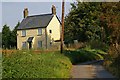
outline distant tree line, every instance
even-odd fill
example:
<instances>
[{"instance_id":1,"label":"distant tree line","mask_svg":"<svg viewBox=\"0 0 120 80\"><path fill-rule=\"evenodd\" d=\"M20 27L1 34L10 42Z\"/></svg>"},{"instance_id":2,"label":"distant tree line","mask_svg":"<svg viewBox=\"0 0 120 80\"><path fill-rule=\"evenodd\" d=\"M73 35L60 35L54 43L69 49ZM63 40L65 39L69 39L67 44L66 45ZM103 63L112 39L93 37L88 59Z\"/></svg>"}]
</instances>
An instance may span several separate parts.
<instances>
[{"instance_id":1,"label":"distant tree line","mask_svg":"<svg viewBox=\"0 0 120 80\"><path fill-rule=\"evenodd\" d=\"M11 48L17 49L17 27L18 27L20 23L19 21L12 31L10 29L8 25L6 24L3 26L2 31L2 48L5 49L13 49Z\"/></svg>"}]
</instances>

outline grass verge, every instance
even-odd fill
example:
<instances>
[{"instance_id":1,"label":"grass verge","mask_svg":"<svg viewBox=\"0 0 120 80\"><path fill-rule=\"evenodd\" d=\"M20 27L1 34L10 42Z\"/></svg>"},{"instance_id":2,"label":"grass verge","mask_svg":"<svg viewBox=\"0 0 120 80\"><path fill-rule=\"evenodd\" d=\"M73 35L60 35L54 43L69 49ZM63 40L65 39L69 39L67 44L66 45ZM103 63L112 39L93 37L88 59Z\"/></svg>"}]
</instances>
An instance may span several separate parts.
<instances>
[{"instance_id":1,"label":"grass verge","mask_svg":"<svg viewBox=\"0 0 120 80\"><path fill-rule=\"evenodd\" d=\"M72 64L77 64L83 62L95 60L99 60L104 59L104 55L108 54L107 53L103 51L95 49L85 48L81 49L75 50L68 50L64 51L64 55L66 56L71 60Z\"/></svg>"},{"instance_id":2,"label":"grass verge","mask_svg":"<svg viewBox=\"0 0 120 80\"><path fill-rule=\"evenodd\" d=\"M3 70L2 77L5 78L69 78L70 76L70 70L72 66L72 65L69 59L63 55L58 52L43 53L39 54L34 54L30 51L17 51L17 52L12 54L8 56L7 56L3 54L3 64L2 62Z\"/></svg>"}]
</instances>

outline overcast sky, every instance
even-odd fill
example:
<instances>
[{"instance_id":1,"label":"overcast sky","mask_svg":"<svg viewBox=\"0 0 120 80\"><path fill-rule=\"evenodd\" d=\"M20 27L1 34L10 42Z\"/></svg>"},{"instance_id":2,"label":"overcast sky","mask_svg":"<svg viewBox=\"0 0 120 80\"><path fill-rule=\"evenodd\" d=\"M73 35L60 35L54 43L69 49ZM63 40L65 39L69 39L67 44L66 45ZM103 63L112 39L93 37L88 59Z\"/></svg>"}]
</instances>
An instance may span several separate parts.
<instances>
[{"instance_id":1,"label":"overcast sky","mask_svg":"<svg viewBox=\"0 0 120 80\"><path fill-rule=\"evenodd\" d=\"M23 12L24 8L28 8L29 11L29 15L35 15L44 14L51 13L51 9L52 5L55 5L56 7L57 16L61 19L61 9L62 5L61 2L2 2L2 26L5 24L9 25L11 30L15 27L14 26L18 23L19 20L21 22L23 18ZM66 2L65 5L65 15L68 14L69 11L71 7L70 3L72 2ZM2 27L0 27L0 32L2 31ZM0 2L0 6L1 8L1 4ZM1 16L1 12L0 14Z\"/></svg>"}]
</instances>

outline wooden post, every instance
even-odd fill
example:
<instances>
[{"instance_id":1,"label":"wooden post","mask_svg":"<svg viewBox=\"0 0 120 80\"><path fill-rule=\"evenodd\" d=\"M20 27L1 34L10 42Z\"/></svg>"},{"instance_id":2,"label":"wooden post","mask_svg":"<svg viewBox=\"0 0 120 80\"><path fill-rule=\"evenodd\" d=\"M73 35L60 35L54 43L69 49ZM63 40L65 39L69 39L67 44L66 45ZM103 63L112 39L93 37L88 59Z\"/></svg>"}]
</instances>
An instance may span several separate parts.
<instances>
[{"instance_id":1,"label":"wooden post","mask_svg":"<svg viewBox=\"0 0 120 80\"><path fill-rule=\"evenodd\" d=\"M62 25L61 38L61 53L63 53L63 46L64 34L64 0L62 2Z\"/></svg>"}]
</instances>

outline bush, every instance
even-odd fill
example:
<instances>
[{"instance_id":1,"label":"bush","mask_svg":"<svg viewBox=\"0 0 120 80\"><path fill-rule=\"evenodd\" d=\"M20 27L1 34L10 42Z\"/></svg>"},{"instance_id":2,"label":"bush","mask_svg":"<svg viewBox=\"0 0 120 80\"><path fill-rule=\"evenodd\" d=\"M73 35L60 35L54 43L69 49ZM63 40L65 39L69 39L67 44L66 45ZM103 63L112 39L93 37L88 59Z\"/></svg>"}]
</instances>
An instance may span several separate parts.
<instances>
[{"instance_id":1,"label":"bush","mask_svg":"<svg viewBox=\"0 0 120 80\"><path fill-rule=\"evenodd\" d=\"M119 45L117 50L116 46L112 45L111 44L109 51L108 50L109 54L104 58L107 60L104 61L104 65L106 69L112 73L114 75L119 78L120 78L120 45Z\"/></svg>"},{"instance_id":2,"label":"bush","mask_svg":"<svg viewBox=\"0 0 120 80\"><path fill-rule=\"evenodd\" d=\"M106 52L108 49L108 45L98 40L96 40L92 41L94 40L87 42L86 46L89 46L93 49L99 49Z\"/></svg>"},{"instance_id":3,"label":"bush","mask_svg":"<svg viewBox=\"0 0 120 80\"><path fill-rule=\"evenodd\" d=\"M110 66L112 69L112 71L111 72L116 76L120 78L120 53L113 61Z\"/></svg>"},{"instance_id":4,"label":"bush","mask_svg":"<svg viewBox=\"0 0 120 80\"><path fill-rule=\"evenodd\" d=\"M19 51L17 52L12 54L8 56L3 55L3 72L2 77L5 78L69 78L70 76L71 63L68 58L58 52L43 53L39 54L34 54L30 51Z\"/></svg>"}]
</instances>

